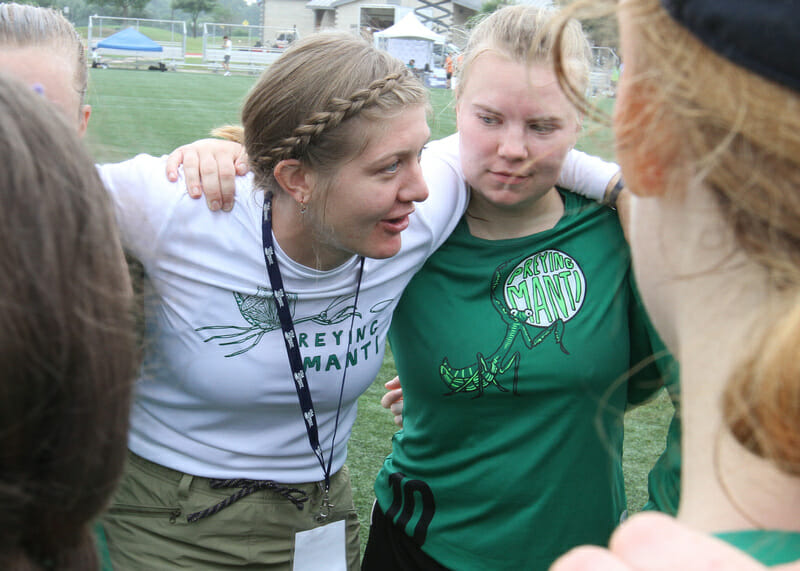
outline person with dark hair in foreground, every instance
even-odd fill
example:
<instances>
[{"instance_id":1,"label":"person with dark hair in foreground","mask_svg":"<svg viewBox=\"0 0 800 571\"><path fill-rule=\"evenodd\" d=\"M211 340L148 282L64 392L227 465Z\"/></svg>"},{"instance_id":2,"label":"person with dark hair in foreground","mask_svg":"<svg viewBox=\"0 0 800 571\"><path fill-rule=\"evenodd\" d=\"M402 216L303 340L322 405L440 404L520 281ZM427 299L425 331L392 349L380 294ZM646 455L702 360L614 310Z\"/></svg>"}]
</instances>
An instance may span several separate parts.
<instances>
[{"instance_id":1,"label":"person with dark hair in foreground","mask_svg":"<svg viewBox=\"0 0 800 571\"><path fill-rule=\"evenodd\" d=\"M109 198L72 124L31 87L0 73L0 153L6 165L0 171L3 207L0 211L0 463L0 521L3 531L0 543L0 568L15 570L61 569L79 571L97 569L99 562L91 525L108 503L122 471L125 458L129 407L136 360L131 307L132 292Z\"/></svg>"}]
</instances>

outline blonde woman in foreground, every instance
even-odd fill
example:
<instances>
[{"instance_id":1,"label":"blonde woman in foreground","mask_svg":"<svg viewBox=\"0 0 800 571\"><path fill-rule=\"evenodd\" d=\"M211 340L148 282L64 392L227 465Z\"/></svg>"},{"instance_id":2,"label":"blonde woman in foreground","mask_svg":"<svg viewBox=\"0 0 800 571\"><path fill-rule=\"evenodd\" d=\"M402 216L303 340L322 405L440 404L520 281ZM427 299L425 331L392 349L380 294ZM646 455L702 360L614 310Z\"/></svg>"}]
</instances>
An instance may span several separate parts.
<instances>
[{"instance_id":1,"label":"blonde woman in foreground","mask_svg":"<svg viewBox=\"0 0 800 571\"><path fill-rule=\"evenodd\" d=\"M625 65L615 115L618 157L632 194L630 238L635 269L645 303L662 337L681 363L683 422L683 484L678 520L692 532L661 516L641 515L622 527L611 542L611 552L582 547L555 565L559 571L579 569L751 569L800 561L800 312L800 63L799 4L790 1L622 0L618 10ZM718 539L704 538L699 533L714 534ZM739 548L738 554L718 540Z\"/></svg>"}]
</instances>

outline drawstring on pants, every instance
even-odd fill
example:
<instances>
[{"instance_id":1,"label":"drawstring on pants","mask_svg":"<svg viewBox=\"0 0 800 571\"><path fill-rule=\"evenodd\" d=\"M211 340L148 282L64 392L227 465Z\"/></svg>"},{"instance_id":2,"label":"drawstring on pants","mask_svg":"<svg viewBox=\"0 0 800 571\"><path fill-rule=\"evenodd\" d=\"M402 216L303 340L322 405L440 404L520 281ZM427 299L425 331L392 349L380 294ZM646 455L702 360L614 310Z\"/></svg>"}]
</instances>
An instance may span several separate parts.
<instances>
[{"instance_id":1,"label":"drawstring on pants","mask_svg":"<svg viewBox=\"0 0 800 571\"><path fill-rule=\"evenodd\" d=\"M213 515L243 498L261 490L268 490L276 492L293 503L300 511L309 499L308 495L302 490L285 486L269 480L227 479L210 479L209 484L212 489L235 488L240 488L230 496L217 504L204 510L187 515L187 522L192 523Z\"/></svg>"}]
</instances>

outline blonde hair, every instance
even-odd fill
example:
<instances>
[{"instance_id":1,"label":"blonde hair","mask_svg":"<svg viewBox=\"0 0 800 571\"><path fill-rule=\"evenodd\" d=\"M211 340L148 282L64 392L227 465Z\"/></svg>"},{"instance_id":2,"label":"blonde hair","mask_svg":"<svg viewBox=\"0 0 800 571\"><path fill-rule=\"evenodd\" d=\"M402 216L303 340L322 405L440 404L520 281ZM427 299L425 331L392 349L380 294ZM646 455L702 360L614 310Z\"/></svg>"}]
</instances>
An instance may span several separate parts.
<instances>
[{"instance_id":1,"label":"blonde hair","mask_svg":"<svg viewBox=\"0 0 800 571\"><path fill-rule=\"evenodd\" d=\"M402 62L361 39L342 33L331 32L312 35L295 43L265 72L249 94L242 110L245 144L257 186L272 190L278 190L272 170L283 159L298 159L324 179L330 177L343 162L357 154L365 144L362 121L379 122L413 106L428 106L428 93Z\"/></svg>"},{"instance_id":2,"label":"blonde hair","mask_svg":"<svg viewBox=\"0 0 800 571\"><path fill-rule=\"evenodd\" d=\"M85 103L88 81L88 73L85 49L76 31L70 22L58 11L42 7L12 3L2 3L0 7L0 48L51 48L56 52L74 55L74 88L79 95L81 104Z\"/></svg>"},{"instance_id":3,"label":"blonde hair","mask_svg":"<svg viewBox=\"0 0 800 571\"><path fill-rule=\"evenodd\" d=\"M540 8L528 5L506 6L484 18L471 32L458 75L458 82L455 96L460 97L469 78L470 72L476 58L484 52L491 51L498 53L515 62L527 65L536 64L552 64L554 60L555 37L560 28L556 24L560 23L557 10L549 8ZM562 34L563 38L559 49L572 83L584 90L588 84L591 58L588 41L579 22L571 19L565 24Z\"/></svg>"},{"instance_id":4,"label":"blonde hair","mask_svg":"<svg viewBox=\"0 0 800 571\"><path fill-rule=\"evenodd\" d=\"M649 157L658 157L658 164L677 164L671 179L663 182L670 188L686 188L686 173L703 184L715 194L725 220L729 221L739 247L770 273L775 293L791 298L787 309L762 339L755 339L748 354L727 387L723 399L725 421L738 440L754 452L768 458L785 471L800 475L800 293L800 94L733 64L709 49L667 14L658 0L631 0L626 4L636 39L637 70L646 70L631 79L631 91L642 94L644 105L626 115L626 124L618 126L618 144L628 145L644 165Z\"/></svg>"}]
</instances>

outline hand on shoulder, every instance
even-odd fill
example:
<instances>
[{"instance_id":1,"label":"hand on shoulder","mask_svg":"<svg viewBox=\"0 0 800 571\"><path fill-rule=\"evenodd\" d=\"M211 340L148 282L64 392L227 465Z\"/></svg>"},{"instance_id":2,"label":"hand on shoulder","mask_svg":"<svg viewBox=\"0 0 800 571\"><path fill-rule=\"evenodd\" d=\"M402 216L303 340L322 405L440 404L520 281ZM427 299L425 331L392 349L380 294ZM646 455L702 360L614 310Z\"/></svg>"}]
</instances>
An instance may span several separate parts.
<instances>
[{"instance_id":1,"label":"hand on shoulder","mask_svg":"<svg viewBox=\"0 0 800 571\"><path fill-rule=\"evenodd\" d=\"M182 165L188 194L194 198L205 197L210 210L214 211L221 210L228 212L233 208L235 197L235 177L244 175L250 170L243 146L237 142L210 138L196 141L178 148L169 155L166 166L166 173L169 180L175 182L178 178L178 167Z\"/></svg>"}]
</instances>

